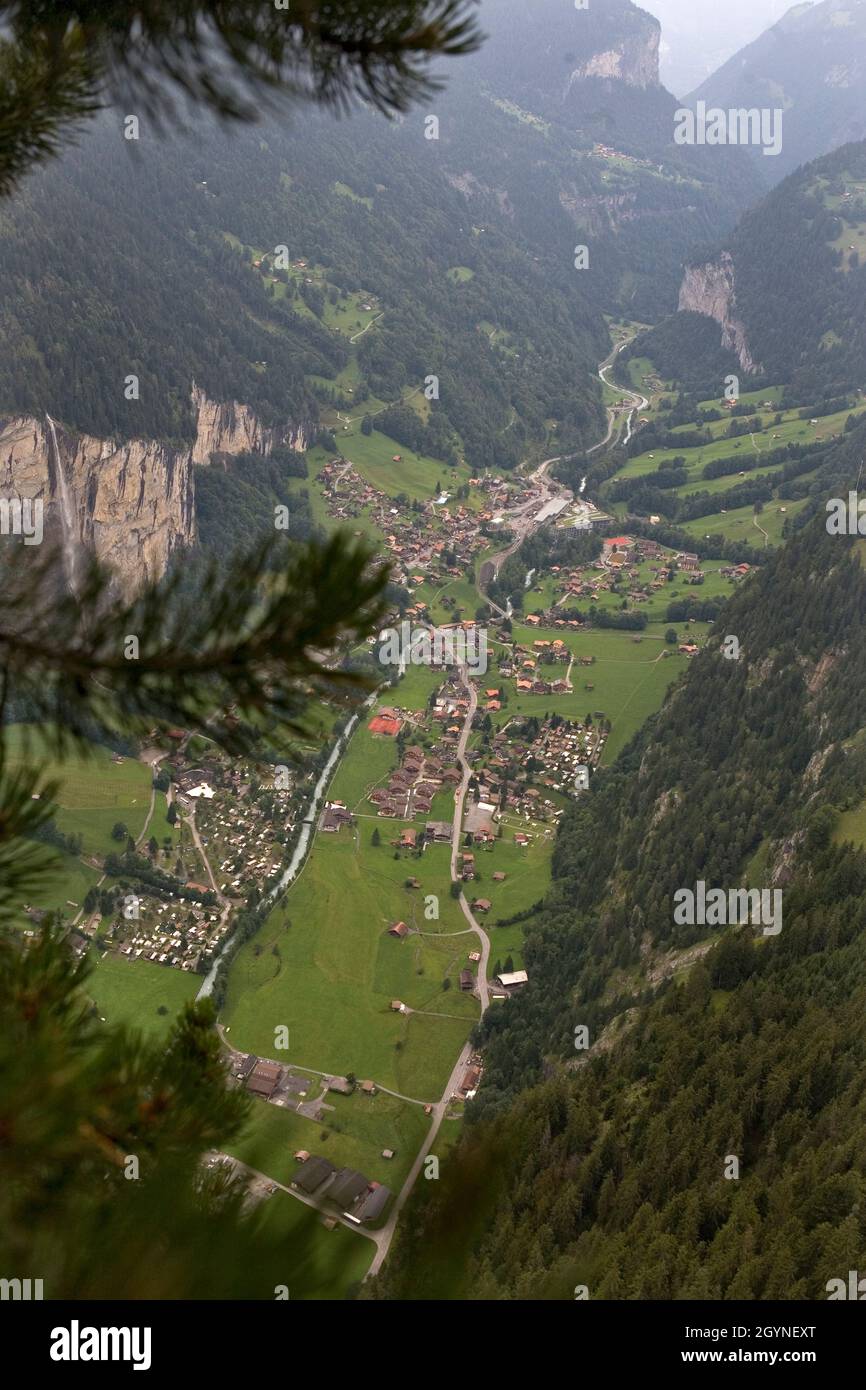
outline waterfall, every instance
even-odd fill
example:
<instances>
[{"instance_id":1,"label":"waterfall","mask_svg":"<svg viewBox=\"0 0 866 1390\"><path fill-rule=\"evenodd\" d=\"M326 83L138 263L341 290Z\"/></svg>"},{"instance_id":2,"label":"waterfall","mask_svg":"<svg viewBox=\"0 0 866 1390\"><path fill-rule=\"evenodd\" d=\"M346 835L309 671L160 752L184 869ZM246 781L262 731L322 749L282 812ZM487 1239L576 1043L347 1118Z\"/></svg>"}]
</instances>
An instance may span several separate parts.
<instances>
[{"instance_id":1,"label":"waterfall","mask_svg":"<svg viewBox=\"0 0 866 1390\"><path fill-rule=\"evenodd\" d=\"M53 450L53 456L62 523L64 564L68 587L74 596L77 591L77 549L79 540L74 509L61 461L54 420L46 412L46 416Z\"/></svg>"}]
</instances>

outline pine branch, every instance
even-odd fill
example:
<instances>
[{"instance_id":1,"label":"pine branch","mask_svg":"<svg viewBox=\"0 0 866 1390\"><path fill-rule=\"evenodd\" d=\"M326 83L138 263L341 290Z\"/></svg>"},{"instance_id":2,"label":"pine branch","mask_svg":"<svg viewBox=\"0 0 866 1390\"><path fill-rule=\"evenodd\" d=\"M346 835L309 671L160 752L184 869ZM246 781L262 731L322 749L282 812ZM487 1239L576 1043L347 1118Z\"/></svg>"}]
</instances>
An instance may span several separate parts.
<instances>
[{"instance_id":1,"label":"pine branch","mask_svg":"<svg viewBox=\"0 0 866 1390\"><path fill-rule=\"evenodd\" d=\"M249 751L250 728L266 718L278 730L303 733L302 710L313 692L369 688L369 683L344 665L345 646L365 640L385 613L386 568L372 566L372 551L337 535L322 544L294 545L278 571L272 567L286 540L274 537L220 568L213 561L192 593L182 592L182 572L146 589L130 603L111 599L111 576L92 559L77 597L57 593L58 555L43 546L44 555L28 553L6 577L0 628L0 661L16 697L25 699L37 722L44 723L53 748L62 756L73 739L81 741L94 721L116 731L140 736L157 721L201 729L232 754Z\"/></svg>"},{"instance_id":2,"label":"pine branch","mask_svg":"<svg viewBox=\"0 0 866 1390\"><path fill-rule=\"evenodd\" d=\"M31 0L0 0L0 19L8 36L0 47L0 195L7 193L28 168L52 155L71 138L79 122L108 101L132 102L158 126L181 122L177 98L229 120L257 120L279 95L343 109L360 98L384 113L401 112L442 85L429 71L433 59L464 55L477 49L481 36L470 13L478 0L289 0L285 10L266 0Z\"/></svg>"}]
</instances>

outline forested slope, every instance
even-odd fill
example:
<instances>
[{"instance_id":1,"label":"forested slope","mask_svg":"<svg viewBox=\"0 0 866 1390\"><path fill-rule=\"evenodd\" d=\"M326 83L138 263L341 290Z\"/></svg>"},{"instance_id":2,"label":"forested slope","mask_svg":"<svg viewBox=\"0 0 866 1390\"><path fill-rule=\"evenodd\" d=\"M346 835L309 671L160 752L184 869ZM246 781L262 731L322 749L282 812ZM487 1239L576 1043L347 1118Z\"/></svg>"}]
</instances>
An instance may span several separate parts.
<instances>
[{"instance_id":1,"label":"forested slope","mask_svg":"<svg viewBox=\"0 0 866 1390\"><path fill-rule=\"evenodd\" d=\"M758 368L755 379L785 384L787 400L813 403L866 385L866 141L843 147L797 170L742 217L720 250L693 259L692 303L700 297L701 276L707 279L707 316L714 298L712 284L718 285L722 254L728 254L734 289L725 316L742 324L749 353ZM720 327L706 316L704 330L697 328L693 311L666 319L635 343L632 353L650 355L662 372L696 386L714 385L714 394L720 394L723 368L738 370L732 353L722 350ZM741 389L749 389L750 373L741 371Z\"/></svg>"}]
</instances>

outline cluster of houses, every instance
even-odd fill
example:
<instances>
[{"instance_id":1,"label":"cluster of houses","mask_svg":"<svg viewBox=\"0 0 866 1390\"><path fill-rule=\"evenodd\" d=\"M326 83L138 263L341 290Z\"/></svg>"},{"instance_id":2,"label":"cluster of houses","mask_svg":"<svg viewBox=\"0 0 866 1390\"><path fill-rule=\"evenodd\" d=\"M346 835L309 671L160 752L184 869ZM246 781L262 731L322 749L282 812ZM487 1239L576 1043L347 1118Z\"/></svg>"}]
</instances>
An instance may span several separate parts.
<instances>
[{"instance_id":1,"label":"cluster of houses","mask_svg":"<svg viewBox=\"0 0 866 1390\"><path fill-rule=\"evenodd\" d=\"M202 765L190 765L184 754L185 734L180 730L172 731L177 751L162 764L172 777L174 802L184 815L195 815L195 824L216 880L216 896L204 866L198 861L184 888L201 897L211 895L211 906L171 892L164 894L149 893L144 885L138 890L134 912L119 914L106 931L106 943L114 953L128 960L142 960L192 972L205 973L232 928L231 913L216 899L239 900L254 886L261 890L281 866L284 851L279 836L292 829L293 793L291 787L261 787L255 796L252 791L256 770L253 765L215 758Z\"/></svg>"},{"instance_id":2,"label":"cluster of houses","mask_svg":"<svg viewBox=\"0 0 866 1390\"><path fill-rule=\"evenodd\" d=\"M527 814L531 807L534 819L548 819L543 810L553 804L543 797L540 787L561 793L582 789L576 786L577 768L597 766L607 739L607 728L548 717L542 723L535 737L529 742L517 739L517 746L510 745L509 750L525 766L517 772L518 786L506 799L509 807ZM518 785L521 774L538 784L525 787Z\"/></svg>"},{"instance_id":3,"label":"cluster of houses","mask_svg":"<svg viewBox=\"0 0 866 1390\"><path fill-rule=\"evenodd\" d=\"M331 1203L346 1219L357 1225L378 1223L384 1214L392 1194L389 1188L348 1167L338 1169L329 1160L301 1149L293 1155L300 1165L291 1180L291 1187L306 1197L315 1197L317 1202ZM392 1150L383 1150L383 1156L394 1157Z\"/></svg>"},{"instance_id":4,"label":"cluster of houses","mask_svg":"<svg viewBox=\"0 0 866 1390\"><path fill-rule=\"evenodd\" d=\"M461 779L460 771L453 761L449 763L443 758L414 744L405 750L401 763L390 775L387 786L375 788L369 796L370 802L376 807L378 816L410 821L416 816L429 814L434 797L441 789L458 785Z\"/></svg>"},{"instance_id":5,"label":"cluster of houses","mask_svg":"<svg viewBox=\"0 0 866 1390\"><path fill-rule=\"evenodd\" d=\"M701 585L705 580L698 555L688 552L674 553L651 539L621 535L604 540L601 557L585 566L572 567L550 566L549 572L555 580L555 600L547 612L526 615L524 622L529 626L559 629L580 629L583 625L579 619L567 615L571 603L587 607L597 603L604 594L613 592L626 597L636 605L646 603L667 584L671 572L678 572L689 585ZM741 566L721 573L730 578L739 578ZM650 578L642 575L640 566L649 564Z\"/></svg>"},{"instance_id":6,"label":"cluster of houses","mask_svg":"<svg viewBox=\"0 0 866 1390\"><path fill-rule=\"evenodd\" d=\"M572 691L572 684L568 673L571 665L571 652L563 639L551 639L540 639L533 642L532 650L516 642L499 663L499 675L505 679L514 679L517 694L564 694ZM567 668L564 677L546 678L539 668L555 666L562 663ZM489 690L485 695L493 697L493 704L489 699L484 709L501 709L500 692Z\"/></svg>"},{"instance_id":7,"label":"cluster of houses","mask_svg":"<svg viewBox=\"0 0 866 1390\"><path fill-rule=\"evenodd\" d=\"M336 455L319 470L318 481L330 517L346 525L365 513L382 532L394 581L411 591L428 581L462 577L471 569L478 551L491 544L483 532L501 525L507 511L529 505L540 496L538 485L520 478L506 479L498 476L468 479L468 484L483 506L471 508L451 498L447 491L423 504L423 510L417 514L418 526L408 526L394 499L365 480L347 458ZM421 601L405 610L408 618L424 618L427 606ZM394 462L400 462L400 454L394 454Z\"/></svg>"},{"instance_id":8,"label":"cluster of houses","mask_svg":"<svg viewBox=\"0 0 866 1390\"><path fill-rule=\"evenodd\" d=\"M355 818L342 801L335 800L326 802L319 821L319 830L325 833L339 833L345 826L352 827L355 823Z\"/></svg>"},{"instance_id":9,"label":"cluster of houses","mask_svg":"<svg viewBox=\"0 0 866 1390\"><path fill-rule=\"evenodd\" d=\"M194 973L205 969L219 948L228 930L219 911L170 894L167 902L155 897L139 896L136 905L137 917L130 920L120 916L108 929L106 940L121 957L131 960L140 959ZM203 884L190 883L187 887L207 891Z\"/></svg>"},{"instance_id":10,"label":"cluster of houses","mask_svg":"<svg viewBox=\"0 0 866 1390\"><path fill-rule=\"evenodd\" d=\"M196 810L196 825L215 873L220 891L228 897L242 896L252 885L261 890L280 868L283 852L277 833L293 829L290 817L291 797L288 791L267 791L268 804L273 806L273 815L268 815L261 799L252 799L247 790L241 789L236 795L219 794L216 800L200 803Z\"/></svg>"}]
</instances>

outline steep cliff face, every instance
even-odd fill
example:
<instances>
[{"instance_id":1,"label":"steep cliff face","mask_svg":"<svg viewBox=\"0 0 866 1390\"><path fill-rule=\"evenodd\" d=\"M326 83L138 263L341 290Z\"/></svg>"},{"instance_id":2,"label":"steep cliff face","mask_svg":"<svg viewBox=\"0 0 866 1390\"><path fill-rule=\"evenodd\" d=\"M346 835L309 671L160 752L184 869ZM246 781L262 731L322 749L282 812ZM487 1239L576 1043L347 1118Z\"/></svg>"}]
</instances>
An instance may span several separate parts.
<instances>
[{"instance_id":1,"label":"steep cliff face","mask_svg":"<svg viewBox=\"0 0 866 1390\"><path fill-rule=\"evenodd\" d=\"M609 78L624 82L628 85L642 89L659 86L659 59L660 27L648 26L646 32L627 37L611 47L597 52L577 66L571 73L566 83L565 92L566 97L576 81L592 77Z\"/></svg>"},{"instance_id":2,"label":"steep cliff face","mask_svg":"<svg viewBox=\"0 0 866 1390\"><path fill-rule=\"evenodd\" d=\"M310 425L294 424L285 429L271 429L264 427L252 409L247 405L237 402L217 402L207 397L195 384L191 394L196 415L196 439L191 451L192 463L200 465L209 464L214 454L234 455L245 452L269 454L275 445L283 443L298 451L304 451L310 444Z\"/></svg>"},{"instance_id":3,"label":"steep cliff face","mask_svg":"<svg viewBox=\"0 0 866 1390\"><path fill-rule=\"evenodd\" d=\"M71 515L67 520L74 539L92 548L100 559L112 567L124 592L131 593L139 583L161 576L174 549L192 542L195 535L191 455L188 451L178 452L152 441L134 440L120 444L86 435L73 436L56 426L59 463L63 470ZM48 536L62 537L61 489L46 423L31 417L15 417L0 423L0 495L42 499Z\"/></svg>"},{"instance_id":4,"label":"steep cliff face","mask_svg":"<svg viewBox=\"0 0 866 1390\"><path fill-rule=\"evenodd\" d=\"M268 453L279 442L301 451L309 445L310 426L295 425L283 430L266 430L247 405L214 402L195 388L193 395L197 416L197 438L190 449L177 450L151 440L112 441L70 432L55 424L58 457L66 487L67 517L62 514L63 493L47 422L28 415L0 420L0 496L43 500L46 536L83 543L116 572L120 589L129 594L142 582L160 578L174 551L195 541L194 465L211 463L212 457L250 451Z\"/></svg>"},{"instance_id":5,"label":"steep cliff face","mask_svg":"<svg viewBox=\"0 0 866 1390\"><path fill-rule=\"evenodd\" d=\"M691 311L711 317L720 325L722 332L722 346L736 353L743 371L751 373L762 370L754 359L748 343L746 329L736 314L735 275L733 259L728 252L723 252L717 260L698 266L687 267L679 295L678 310Z\"/></svg>"}]
</instances>

